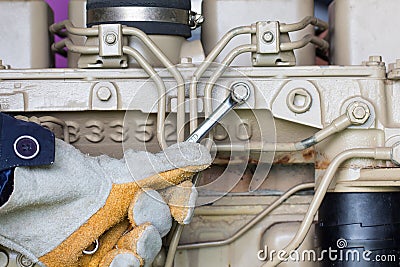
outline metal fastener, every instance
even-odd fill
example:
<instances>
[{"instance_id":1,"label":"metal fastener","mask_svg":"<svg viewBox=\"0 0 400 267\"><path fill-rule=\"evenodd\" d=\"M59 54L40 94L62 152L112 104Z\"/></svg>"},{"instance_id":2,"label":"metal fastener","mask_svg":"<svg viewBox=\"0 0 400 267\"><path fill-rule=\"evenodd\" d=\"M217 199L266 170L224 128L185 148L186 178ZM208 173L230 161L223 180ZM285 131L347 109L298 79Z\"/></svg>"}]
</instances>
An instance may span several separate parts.
<instances>
[{"instance_id":1,"label":"metal fastener","mask_svg":"<svg viewBox=\"0 0 400 267\"><path fill-rule=\"evenodd\" d=\"M231 110L236 106L242 104L247 101L250 96L251 92L249 85L243 82L237 82L232 85L229 96L225 99L203 123L184 141L189 142L197 143L201 141L203 137L207 135L207 134L225 115L227 113Z\"/></svg>"},{"instance_id":2,"label":"metal fastener","mask_svg":"<svg viewBox=\"0 0 400 267\"><path fill-rule=\"evenodd\" d=\"M357 119L363 119L366 115L367 112L366 111L363 107L358 106L354 108L353 113L354 117Z\"/></svg>"},{"instance_id":3,"label":"metal fastener","mask_svg":"<svg viewBox=\"0 0 400 267\"><path fill-rule=\"evenodd\" d=\"M112 45L116 43L117 39L117 37L115 33L107 33L105 37L105 42L110 45Z\"/></svg>"},{"instance_id":4,"label":"metal fastener","mask_svg":"<svg viewBox=\"0 0 400 267\"><path fill-rule=\"evenodd\" d=\"M249 97L251 92L250 86L247 83L243 82L235 82L231 87L231 91L232 97L236 102L240 104L245 102Z\"/></svg>"},{"instance_id":5,"label":"metal fastener","mask_svg":"<svg viewBox=\"0 0 400 267\"><path fill-rule=\"evenodd\" d=\"M382 56L369 56L369 62L382 62Z\"/></svg>"},{"instance_id":6,"label":"metal fastener","mask_svg":"<svg viewBox=\"0 0 400 267\"><path fill-rule=\"evenodd\" d=\"M270 31L268 31L264 33L263 36L263 40L268 43L272 42L274 39L274 34Z\"/></svg>"},{"instance_id":7,"label":"metal fastener","mask_svg":"<svg viewBox=\"0 0 400 267\"><path fill-rule=\"evenodd\" d=\"M349 118L354 125L361 125L365 123L369 118L371 114L371 112L369 106L365 103L359 101L355 101L350 104L347 109L347 113Z\"/></svg>"},{"instance_id":8,"label":"metal fastener","mask_svg":"<svg viewBox=\"0 0 400 267\"><path fill-rule=\"evenodd\" d=\"M382 57L382 56L370 56L368 61L365 62L364 60L363 64L366 66L385 66L385 62L383 62Z\"/></svg>"},{"instance_id":9,"label":"metal fastener","mask_svg":"<svg viewBox=\"0 0 400 267\"><path fill-rule=\"evenodd\" d=\"M180 60L180 66L185 67L192 67L194 66L193 61L194 60L190 57L182 57Z\"/></svg>"},{"instance_id":10,"label":"metal fastener","mask_svg":"<svg viewBox=\"0 0 400 267\"><path fill-rule=\"evenodd\" d=\"M287 95L286 103L289 109L295 113L300 114L307 112L311 107L312 105L312 97L311 95L306 89L302 88L297 88L289 92L288 97Z\"/></svg>"},{"instance_id":11,"label":"metal fastener","mask_svg":"<svg viewBox=\"0 0 400 267\"><path fill-rule=\"evenodd\" d=\"M111 90L107 87L103 86L104 87L100 87L97 92L97 97L102 101L107 101L111 98L112 94Z\"/></svg>"},{"instance_id":12,"label":"metal fastener","mask_svg":"<svg viewBox=\"0 0 400 267\"><path fill-rule=\"evenodd\" d=\"M17 156L22 159L29 160L34 158L39 154L40 148L38 141L33 137L32 136L24 135L25 136L21 136L15 140L14 145L14 151Z\"/></svg>"}]
</instances>

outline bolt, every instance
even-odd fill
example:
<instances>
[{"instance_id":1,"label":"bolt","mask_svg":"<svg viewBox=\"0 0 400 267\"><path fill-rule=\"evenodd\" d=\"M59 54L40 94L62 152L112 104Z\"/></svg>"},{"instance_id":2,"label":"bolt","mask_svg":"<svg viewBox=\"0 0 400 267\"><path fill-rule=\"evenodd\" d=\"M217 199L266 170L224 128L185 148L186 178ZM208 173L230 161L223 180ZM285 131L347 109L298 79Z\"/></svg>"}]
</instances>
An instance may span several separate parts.
<instances>
[{"instance_id":1,"label":"bolt","mask_svg":"<svg viewBox=\"0 0 400 267\"><path fill-rule=\"evenodd\" d=\"M117 39L117 35L114 33L107 33L105 37L105 42L110 45L112 45L116 43Z\"/></svg>"},{"instance_id":2,"label":"bolt","mask_svg":"<svg viewBox=\"0 0 400 267\"><path fill-rule=\"evenodd\" d=\"M192 58L190 57L182 57L181 60L181 62L179 63L184 64L192 64Z\"/></svg>"},{"instance_id":3,"label":"bolt","mask_svg":"<svg viewBox=\"0 0 400 267\"><path fill-rule=\"evenodd\" d=\"M358 119L363 119L366 115L366 111L363 107L359 106L358 106L354 108L353 112L352 112L355 118Z\"/></svg>"},{"instance_id":4,"label":"bolt","mask_svg":"<svg viewBox=\"0 0 400 267\"><path fill-rule=\"evenodd\" d=\"M194 60L190 57L182 57L180 60L180 65L183 67L192 67L194 66L193 61Z\"/></svg>"},{"instance_id":5,"label":"bolt","mask_svg":"<svg viewBox=\"0 0 400 267\"><path fill-rule=\"evenodd\" d=\"M103 86L104 87L100 87L97 92L97 97L102 101L107 101L111 98L112 94L111 90L107 87Z\"/></svg>"},{"instance_id":6,"label":"bolt","mask_svg":"<svg viewBox=\"0 0 400 267\"><path fill-rule=\"evenodd\" d=\"M385 66L385 62L382 61L382 57L380 56L370 56L368 61L367 62L363 62L364 65L369 66Z\"/></svg>"},{"instance_id":7,"label":"bolt","mask_svg":"<svg viewBox=\"0 0 400 267\"><path fill-rule=\"evenodd\" d=\"M263 36L263 40L268 43L272 42L274 39L274 34L270 31L266 31L268 32L265 32Z\"/></svg>"},{"instance_id":8,"label":"bolt","mask_svg":"<svg viewBox=\"0 0 400 267\"><path fill-rule=\"evenodd\" d=\"M18 137L14 143L14 151L17 156L22 159L29 160L35 158L38 154L40 150L39 144L37 140L33 137L31 136L26 135Z\"/></svg>"},{"instance_id":9,"label":"bolt","mask_svg":"<svg viewBox=\"0 0 400 267\"><path fill-rule=\"evenodd\" d=\"M231 93L232 97L236 102L241 103L245 102L249 97L250 95L250 88L248 84L244 82L236 82L238 83L234 83L231 87Z\"/></svg>"},{"instance_id":10,"label":"bolt","mask_svg":"<svg viewBox=\"0 0 400 267\"><path fill-rule=\"evenodd\" d=\"M378 63L382 62L382 56L369 56L369 62L378 62Z\"/></svg>"},{"instance_id":11,"label":"bolt","mask_svg":"<svg viewBox=\"0 0 400 267\"><path fill-rule=\"evenodd\" d=\"M359 101L355 101L350 104L347 109L349 118L354 125L361 125L365 123L369 119L370 115L370 110L369 106L365 103Z\"/></svg>"}]
</instances>

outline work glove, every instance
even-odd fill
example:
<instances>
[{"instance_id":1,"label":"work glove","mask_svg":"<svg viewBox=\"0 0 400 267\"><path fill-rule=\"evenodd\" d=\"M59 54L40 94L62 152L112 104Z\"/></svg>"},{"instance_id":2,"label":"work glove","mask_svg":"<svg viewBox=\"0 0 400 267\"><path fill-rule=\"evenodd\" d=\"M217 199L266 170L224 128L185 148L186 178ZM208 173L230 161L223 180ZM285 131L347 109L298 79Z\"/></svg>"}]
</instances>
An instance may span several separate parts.
<instances>
[{"instance_id":1,"label":"work glove","mask_svg":"<svg viewBox=\"0 0 400 267\"><path fill-rule=\"evenodd\" d=\"M149 266L161 248L161 238L169 232L172 222L171 214L181 224L188 223L192 216L197 193L190 181L193 174L206 168L211 164L211 158L208 151L202 145L191 143L180 143L172 146L157 154L128 150L121 161L106 156L92 157L83 154L72 146L60 140L56 140L55 161L53 165L44 167L20 167L15 169L11 195L4 205L0 207L0 244L25 255L33 261L48 267L79 266ZM98 240L100 245L96 253L83 256L83 252Z\"/></svg>"}]
</instances>

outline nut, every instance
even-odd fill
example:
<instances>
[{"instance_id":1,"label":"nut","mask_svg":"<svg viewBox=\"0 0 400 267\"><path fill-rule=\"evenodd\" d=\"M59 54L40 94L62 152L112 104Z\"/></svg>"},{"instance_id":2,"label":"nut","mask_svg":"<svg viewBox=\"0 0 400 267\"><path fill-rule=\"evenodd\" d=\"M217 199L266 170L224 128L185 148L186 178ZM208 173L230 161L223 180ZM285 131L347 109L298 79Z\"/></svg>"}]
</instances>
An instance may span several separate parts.
<instances>
[{"instance_id":1,"label":"nut","mask_svg":"<svg viewBox=\"0 0 400 267\"><path fill-rule=\"evenodd\" d=\"M102 101L107 101L111 98L112 94L111 90L107 87L103 86L104 87L100 87L97 92L97 97Z\"/></svg>"},{"instance_id":2,"label":"nut","mask_svg":"<svg viewBox=\"0 0 400 267\"><path fill-rule=\"evenodd\" d=\"M355 101L350 104L347 109L347 114L349 118L353 125L361 125L367 122L370 117L371 114L369 106L365 103L359 101Z\"/></svg>"},{"instance_id":3,"label":"nut","mask_svg":"<svg viewBox=\"0 0 400 267\"><path fill-rule=\"evenodd\" d=\"M391 153L391 159L393 163L399 166L400 166L400 142L397 143L392 146Z\"/></svg>"},{"instance_id":4,"label":"nut","mask_svg":"<svg viewBox=\"0 0 400 267\"><path fill-rule=\"evenodd\" d=\"M251 92L250 86L247 83L243 82L235 82L231 87L231 93L232 97L236 102L240 104L245 102L250 96Z\"/></svg>"},{"instance_id":5,"label":"nut","mask_svg":"<svg viewBox=\"0 0 400 267\"><path fill-rule=\"evenodd\" d=\"M105 41L108 45L112 45L116 43L117 39L117 35L114 33L107 33L105 37Z\"/></svg>"},{"instance_id":6,"label":"nut","mask_svg":"<svg viewBox=\"0 0 400 267\"><path fill-rule=\"evenodd\" d=\"M270 31L268 31L264 33L263 36L263 40L268 43L272 42L274 39L274 34Z\"/></svg>"}]
</instances>

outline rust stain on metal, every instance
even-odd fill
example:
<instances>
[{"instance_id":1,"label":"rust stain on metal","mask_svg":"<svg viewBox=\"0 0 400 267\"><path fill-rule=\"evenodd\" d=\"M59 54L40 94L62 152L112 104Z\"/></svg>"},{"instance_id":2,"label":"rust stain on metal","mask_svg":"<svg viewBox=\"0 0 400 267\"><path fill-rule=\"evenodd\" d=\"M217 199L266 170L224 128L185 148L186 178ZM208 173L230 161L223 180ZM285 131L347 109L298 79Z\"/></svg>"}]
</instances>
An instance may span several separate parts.
<instances>
[{"instance_id":1,"label":"rust stain on metal","mask_svg":"<svg viewBox=\"0 0 400 267\"><path fill-rule=\"evenodd\" d=\"M314 159L315 155L315 151L314 148L311 148L304 150L302 154L304 159L307 161L315 160Z\"/></svg>"},{"instance_id":2,"label":"rust stain on metal","mask_svg":"<svg viewBox=\"0 0 400 267\"><path fill-rule=\"evenodd\" d=\"M285 156L279 158L274 161L275 164L288 164L291 160L291 155L288 154L284 155Z\"/></svg>"},{"instance_id":3,"label":"rust stain on metal","mask_svg":"<svg viewBox=\"0 0 400 267\"><path fill-rule=\"evenodd\" d=\"M315 165L315 169L327 169L329 167L330 163L330 162L326 160L321 160L323 161L316 161Z\"/></svg>"}]
</instances>

